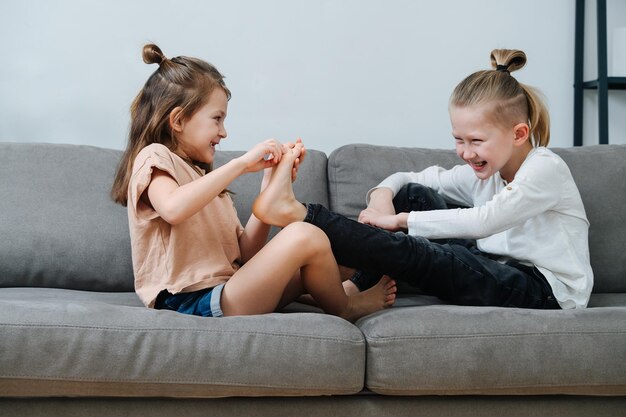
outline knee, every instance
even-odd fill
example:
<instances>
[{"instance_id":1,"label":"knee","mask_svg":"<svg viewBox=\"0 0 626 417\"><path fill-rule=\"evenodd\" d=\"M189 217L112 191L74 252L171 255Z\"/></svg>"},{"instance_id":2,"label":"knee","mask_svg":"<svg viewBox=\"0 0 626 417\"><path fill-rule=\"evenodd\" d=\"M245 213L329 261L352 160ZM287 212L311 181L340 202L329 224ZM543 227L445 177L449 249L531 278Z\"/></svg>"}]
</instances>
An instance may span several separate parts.
<instances>
[{"instance_id":1,"label":"knee","mask_svg":"<svg viewBox=\"0 0 626 417\"><path fill-rule=\"evenodd\" d=\"M282 234L294 244L303 249L314 251L330 251L331 247L329 239L323 231L317 227L308 223L302 222L296 222L290 224L281 230L280 234Z\"/></svg>"},{"instance_id":2,"label":"knee","mask_svg":"<svg viewBox=\"0 0 626 417\"><path fill-rule=\"evenodd\" d=\"M393 201L396 212L423 211L441 209L446 209L447 207L444 199L433 189L418 183L411 183L404 185L396 195Z\"/></svg>"}]
</instances>

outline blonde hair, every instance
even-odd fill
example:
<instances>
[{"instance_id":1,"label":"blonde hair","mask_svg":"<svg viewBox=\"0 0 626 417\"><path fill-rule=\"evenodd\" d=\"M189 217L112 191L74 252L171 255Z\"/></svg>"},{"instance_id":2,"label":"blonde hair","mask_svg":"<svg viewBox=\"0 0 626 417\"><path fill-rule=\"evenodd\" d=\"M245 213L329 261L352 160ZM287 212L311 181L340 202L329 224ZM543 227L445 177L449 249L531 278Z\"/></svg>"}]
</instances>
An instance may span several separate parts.
<instances>
[{"instance_id":1,"label":"blonde hair","mask_svg":"<svg viewBox=\"0 0 626 417\"><path fill-rule=\"evenodd\" d=\"M132 103L130 108L131 122L127 146L118 166L111 192L112 199L125 206L127 202L127 194L134 160L141 149L153 143L159 143L168 147L175 154L180 146L170 126L169 115L177 107L181 108L176 120L184 120L189 118L206 103L211 93L217 88L221 88L230 100L231 93L225 85L223 75L212 65L199 59L182 56L168 59L156 44L148 44L143 47L142 56L145 64L158 64L159 68L151 75ZM209 172L211 166L203 167Z\"/></svg>"},{"instance_id":2,"label":"blonde hair","mask_svg":"<svg viewBox=\"0 0 626 417\"><path fill-rule=\"evenodd\" d=\"M528 123L530 130L530 139L533 146L547 146L550 138L550 122L547 108L536 89L518 82L510 73L522 68L527 63L526 54L521 50L494 49L490 55L492 70L485 70L476 72L465 78L454 90L450 99L450 106L464 107L482 104L492 105L491 115L498 124L508 126L520 123Z\"/></svg>"}]
</instances>

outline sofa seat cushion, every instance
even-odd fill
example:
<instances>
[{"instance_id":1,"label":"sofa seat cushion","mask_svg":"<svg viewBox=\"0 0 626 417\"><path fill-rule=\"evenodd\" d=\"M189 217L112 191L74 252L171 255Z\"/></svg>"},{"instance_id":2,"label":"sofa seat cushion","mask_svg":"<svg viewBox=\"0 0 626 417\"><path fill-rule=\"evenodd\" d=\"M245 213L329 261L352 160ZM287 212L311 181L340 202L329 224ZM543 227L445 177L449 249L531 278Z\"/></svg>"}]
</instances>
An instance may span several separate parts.
<instances>
[{"instance_id":1,"label":"sofa seat cushion","mask_svg":"<svg viewBox=\"0 0 626 417\"><path fill-rule=\"evenodd\" d=\"M367 351L366 387L377 393L389 395L549 394L626 395L626 306L591 308L584 310L553 310L549 311L483 307L468 307L445 305L425 305L416 307L393 308L361 319L356 323L366 337Z\"/></svg>"},{"instance_id":2,"label":"sofa seat cushion","mask_svg":"<svg viewBox=\"0 0 626 417\"><path fill-rule=\"evenodd\" d=\"M0 348L0 396L63 396L184 397L329 395L357 393L362 390L365 370L365 341L360 331L351 323L333 316L307 313L281 314L225 318L204 318L144 308L134 293L102 293L57 289L33 288L1 288L0 293L0 333L2 337Z\"/></svg>"}]
</instances>

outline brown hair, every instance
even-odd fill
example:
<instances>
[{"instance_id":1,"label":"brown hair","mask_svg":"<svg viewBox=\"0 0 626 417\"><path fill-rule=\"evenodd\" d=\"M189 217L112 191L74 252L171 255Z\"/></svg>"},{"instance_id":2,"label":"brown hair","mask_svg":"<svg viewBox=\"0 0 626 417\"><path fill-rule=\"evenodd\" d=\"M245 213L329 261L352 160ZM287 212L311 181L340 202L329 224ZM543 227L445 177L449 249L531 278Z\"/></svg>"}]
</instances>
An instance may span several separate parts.
<instances>
[{"instance_id":1,"label":"brown hair","mask_svg":"<svg viewBox=\"0 0 626 417\"><path fill-rule=\"evenodd\" d=\"M131 122L127 147L118 166L111 192L112 197L118 204L127 205L127 194L134 160L141 149L153 143L159 143L168 147L173 153L178 150L178 142L170 127L169 118L171 112L178 106L182 109L176 117L181 120L188 119L207 102L209 95L217 88L221 88L230 100L231 94L224 82L224 78L214 66L199 59L181 56L170 59L166 58L159 47L153 44L148 44L143 47L142 60L147 64L159 64L159 68L151 75L132 103L130 110ZM207 166L207 171L212 168Z\"/></svg>"},{"instance_id":2,"label":"brown hair","mask_svg":"<svg viewBox=\"0 0 626 417\"><path fill-rule=\"evenodd\" d=\"M518 82L510 73L522 68L527 62L525 53L519 50L497 49L491 52L490 60L493 70L485 70L476 72L465 78L454 90L450 99L450 105L454 106L463 107L481 104L493 104L491 115L498 124L506 126L519 123L528 123L530 128L530 139L533 146L547 146L550 138L550 125L549 114L546 106L542 100L538 91L531 87Z\"/></svg>"}]
</instances>

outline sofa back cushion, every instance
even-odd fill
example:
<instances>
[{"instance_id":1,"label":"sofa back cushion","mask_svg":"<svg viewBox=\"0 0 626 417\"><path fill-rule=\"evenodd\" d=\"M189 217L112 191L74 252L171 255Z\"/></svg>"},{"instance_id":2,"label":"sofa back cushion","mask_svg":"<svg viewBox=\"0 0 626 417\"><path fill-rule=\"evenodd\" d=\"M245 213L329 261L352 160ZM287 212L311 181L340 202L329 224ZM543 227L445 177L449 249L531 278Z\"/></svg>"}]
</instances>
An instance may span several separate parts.
<instances>
[{"instance_id":1,"label":"sofa back cushion","mask_svg":"<svg viewBox=\"0 0 626 417\"><path fill-rule=\"evenodd\" d=\"M594 292L626 292L626 185L626 145L597 145L574 148L553 148L555 152L561 156L568 165L580 191L591 226L589 239L591 262L595 277ZM419 171L434 164L449 168L462 162L453 150L443 150L393 147L370 145L347 145L336 149L329 157L328 166L330 209L355 219L365 206L366 192L392 173L402 171Z\"/></svg>"},{"instance_id":2,"label":"sofa back cushion","mask_svg":"<svg viewBox=\"0 0 626 417\"><path fill-rule=\"evenodd\" d=\"M0 286L51 287L100 291L133 291L133 274L126 208L113 202L109 195L116 167L121 155L120 151L85 146L50 144L24 144L0 143L0 239Z\"/></svg>"},{"instance_id":3,"label":"sofa back cushion","mask_svg":"<svg viewBox=\"0 0 626 417\"><path fill-rule=\"evenodd\" d=\"M116 167L121 157L122 151L86 146L74 145L19 143L0 143L0 287L48 287L98 291L134 291L134 283L126 208L113 202L109 195ZM318 201L328 205L327 173L327 159L324 153L310 150L302 167L294 187L297 197L305 201ZM230 187L239 216L244 225L250 215L252 202L259 191L262 172L240 176ZM216 154L216 167L243 153L234 151L221 151Z\"/></svg>"}]
</instances>

